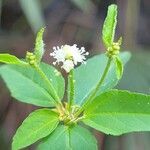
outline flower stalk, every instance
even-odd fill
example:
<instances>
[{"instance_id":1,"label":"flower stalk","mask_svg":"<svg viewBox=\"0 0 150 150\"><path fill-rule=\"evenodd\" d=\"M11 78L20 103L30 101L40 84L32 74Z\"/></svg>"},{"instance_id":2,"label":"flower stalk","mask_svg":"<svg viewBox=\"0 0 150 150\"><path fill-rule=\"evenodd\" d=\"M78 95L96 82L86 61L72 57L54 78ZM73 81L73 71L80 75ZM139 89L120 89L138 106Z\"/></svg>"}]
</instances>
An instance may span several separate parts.
<instances>
[{"instance_id":1,"label":"flower stalk","mask_svg":"<svg viewBox=\"0 0 150 150\"><path fill-rule=\"evenodd\" d=\"M75 93L74 89L75 91L74 86L75 81L74 78L74 72L72 69L69 73L68 78L68 109L70 113L71 109L71 108L74 103L74 96Z\"/></svg>"},{"instance_id":2,"label":"flower stalk","mask_svg":"<svg viewBox=\"0 0 150 150\"><path fill-rule=\"evenodd\" d=\"M105 80L106 77L108 72L109 72L109 69L111 65L112 58L108 58L108 60L104 71L103 74L95 88L94 88L87 98L86 102L83 104L79 110L80 111L77 111L76 115L75 113L75 117L77 117L81 115L79 114L83 114L82 113L89 104L93 99L96 95L97 92Z\"/></svg>"},{"instance_id":3,"label":"flower stalk","mask_svg":"<svg viewBox=\"0 0 150 150\"><path fill-rule=\"evenodd\" d=\"M60 99L55 89L50 81L40 67L37 63L37 61L35 55L33 53L27 52L26 57L26 59L29 64L30 65L36 70L47 84L48 86L48 90L50 91L48 91L51 96L53 99L52 98L53 103L57 106L59 106L59 110L61 105L62 106L61 102L59 102L59 98Z\"/></svg>"},{"instance_id":4,"label":"flower stalk","mask_svg":"<svg viewBox=\"0 0 150 150\"><path fill-rule=\"evenodd\" d=\"M75 115L76 117L80 116L80 115L89 104L93 99L96 95L97 92L105 80L106 77L108 72L111 65L112 60L117 57L118 57L118 56L120 52L120 46L122 43L122 38L119 38L118 42L115 43L114 41L111 46L107 47L106 55L108 59L105 69L102 76L99 81L95 88L92 91L87 98L85 102L81 107L77 113Z\"/></svg>"}]
</instances>

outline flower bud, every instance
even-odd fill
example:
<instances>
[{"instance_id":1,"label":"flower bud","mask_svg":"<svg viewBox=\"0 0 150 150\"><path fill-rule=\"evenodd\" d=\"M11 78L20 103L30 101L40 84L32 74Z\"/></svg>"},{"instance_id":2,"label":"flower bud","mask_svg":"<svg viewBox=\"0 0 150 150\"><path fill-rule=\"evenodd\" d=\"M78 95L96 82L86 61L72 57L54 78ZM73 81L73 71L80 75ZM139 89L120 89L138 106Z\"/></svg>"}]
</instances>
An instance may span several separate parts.
<instances>
[{"instance_id":1,"label":"flower bud","mask_svg":"<svg viewBox=\"0 0 150 150\"><path fill-rule=\"evenodd\" d=\"M115 43L115 42L109 47L107 48L107 52L106 53L107 57L112 58L117 56L120 52L120 46L122 42L122 38L119 38L118 42Z\"/></svg>"},{"instance_id":2,"label":"flower bud","mask_svg":"<svg viewBox=\"0 0 150 150\"><path fill-rule=\"evenodd\" d=\"M36 61L36 56L32 53L27 51L26 56L26 61L31 65L35 65Z\"/></svg>"}]
</instances>

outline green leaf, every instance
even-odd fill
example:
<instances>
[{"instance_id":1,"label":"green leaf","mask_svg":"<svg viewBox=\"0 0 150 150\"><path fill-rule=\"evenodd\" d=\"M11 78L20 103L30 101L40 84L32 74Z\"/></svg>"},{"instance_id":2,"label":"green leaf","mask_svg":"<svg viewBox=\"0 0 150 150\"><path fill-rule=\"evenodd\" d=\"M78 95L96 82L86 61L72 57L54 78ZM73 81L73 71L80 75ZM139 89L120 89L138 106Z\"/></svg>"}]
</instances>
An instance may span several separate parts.
<instances>
[{"instance_id":1,"label":"green leaf","mask_svg":"<svg viewBox=\"0 0 150 150\"><path fill-rule=\"evenodd\" d=\"M21 67L23 66L13 65L4 65L0 67L0 74L4 80L11 93L12 96L18 100L23 102L33 104L38 106L49 107L54 106L53 100L48 91L49 88L46 82L41 77L33 67L27 66ZM51 66L43 63L40 65L43 71L47 76L50 81L51 81L61 100L64 94L64 80L60 73L59 77L58 75L57 77L54 72L55 68L54 68Z\"/></svg>"},{"instance_id":2,"label":"green leaf","mask_svg":"<svg viewBox=\"0 0 150 150\"><path fill-rule=\"evenodd\" d=\"M104 43L105 46L107 47L111 46L114 40L115 32L117 21L117 5L112 4L112 6L111 4L108 8L106 19L105 19L102 31L102 39Z\"/></svg>"},{"instance_id":3,"label":"green leaf","mask_svg":"<svg viewBox=\"0 0 150 150\"><path fill-rule=\"evenodd\" d=\"M17 58L16 56L5 53L4 54L0 54L0 61L1 63L12 64L24 64L26 63L22 61Z\"/></svg>"},{"instance_id":4,"label":"green leaf","mask_svg":"<svg viewBox=\"0 0 150 150\"><path fill-rule=\"evenodd\" d=\"M98 55L88 60L86 65L82 65L75 69L74 75L75 77L75 98L76 104L81 105L86 99L86 98L92 90L97 84L101 77L104 71L107 61L108 58L103 54L102 55ZM117 84L118 80L115 70L115 64L112 63L110 69L104 82L101 87L97 93L97 95L108 90L112 88ZM122 52L124 53L121 53L120 57L124 65L126 64L130 57L130 53L126 52Z\"/></svg>"},{"instance_id":5,"label":"green leaf","mask_svg":"<svg viewBox=\"0 0 150 150\"><path fill-rule=\"evenodd\" d=\"M120 79L121 79L123 72L123 65L121 59L118 57L115 58L116 70L117 78Z\"/></svg>"},{"instance_id":6,"label":"green leaf","mask_svg":"<svg viewBox=\"0 0 150 150\"><path fill-rule=\"evenodd\" d=\"M22 124L18 129L14 137L13 136L12 150L16 150L21 149L32 144L38 140L49 135L57 126L59 122L59 119L57 114L49 109L40 109L38 110L37 110L32 113L24 120Z\"/></svg>"},{"instance_id":7,"label":"green leaf","mask_svg":"<svg viewBox=\"0 0 150 150\"><path fill-rule=\"evenodd\" d=\"M126 91L111 90L111 91L102 94L94 99L89 106L89 107L86 108L85 113L85 118L83 121L85 124L90 126L94 128L107 134L116 135L118 135L130 132L139 131L150 131L150 96L142 94L134 93L133 93Z\"/></svg>"},{"instance_id":8,"label":"green leaf","mask_svg":"<svg viewBox=\"0 0 150 150\"><path fill-rule=\"evenodd\" d=\"M61 125L59 126L58 126L54 132L43 140L41 144L38 146L38 150L73 150L97 150L97 143L95 137L86 129L82 127L77 125L72 127L70 127Z\"/></svg>"},{"instance_id":9,"label":"green leaf","mask_svg":"<svg viewBox=\"0 0 150 150\"><path fill-rule=\"evenodd\" d=\"M53 66L43 63L42 62L40 66L41 68L46 75L49 80L50 80L56 91L60 99L59 100L61 101L64 95L65 87L65 82L63 77L61 73L54 68ZM41 83L42 84L44 84L41 86L45 87L46 90L47 88L47 83L43 83L45 82Z\"/></svg>"},{"instance_id":10,"label":"green leaf","mask_svg":"<svg viewBox=\"0 0 150 150\"><path fill-rule=\"evenodd\" d=\"M37 34L36 40L35 43L34 53L36 57L37 62L40 62L44 53L44 48L43 35L45 28L42 28Z\"/></svg>"},{"instance_id":11,"label":"green leaf","mask_svg":"<svg viewBox=\"0 0 150 150\"><path fill-rule=\"evenodd\" d=\"M123 77L119 83L119 87L118 85L116 86L120 89L126 89L133 92L139 92L143 93L150 94L150 62L149 60L150 56L150 52L148 51L140 50L142 51L136 51L129 62L126 66L126 70L123 75ZM108 136L107 137L104 147L104 149L109 150L115 150L119 149L121 143L122 147L121 150L135 150L139 149L144 150L149 150L150 144L149 140L150 136L149 132L137 132L139 133L134 133L126 134L120 137ZM131 83L132 81L132 85Z\"/></svg>"},{"instance_id":12,"label":"green leaf","mask_svg":"<svg viewBox=\"0 0 150 150\"><path fill-rule=\"evenodd\" d=\"M143 54L143 50L139 51L138 51L134 54L129 62L126 67L126 71L124 73L122 78L117 86L120 89L126 89L133 92L139 92L147 94L150 94L150 62L149 60L150 56L150 52L144 51L144 53ZM131 83L132 81L132 85Z\"/></svg>"}]
</instances>

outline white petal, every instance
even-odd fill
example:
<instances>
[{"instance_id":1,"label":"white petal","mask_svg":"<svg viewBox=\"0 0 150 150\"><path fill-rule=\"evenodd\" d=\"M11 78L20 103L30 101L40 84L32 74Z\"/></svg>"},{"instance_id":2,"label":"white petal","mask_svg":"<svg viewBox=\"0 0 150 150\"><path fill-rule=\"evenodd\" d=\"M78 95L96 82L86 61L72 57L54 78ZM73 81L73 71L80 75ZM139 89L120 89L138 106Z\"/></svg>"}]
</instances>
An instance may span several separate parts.
<instances>
[{"instance_id":1,"label":"white petal","mask_svg":"<svg viewBox=\"0 0 150 150\"><path fill-rule=\"evenodd\" d=\"M53 56L54 60L55 58L56 60L54 63L54 64L62 62L63 64L62 68L63 68L68 72L75 67L73 66L78 64L79 63L83 63L81 64L85 63L86 58L85 56L90 54L84 50L86 49L83 47L82 47L79 49L75 43L73 46L67 45L62 45L61 47L55 46L57 47L53 47L53 51L54 50L51 54L50 52L50 56Z\"/></svg>"},{"instance_id":2,"label":"white petal","mask_svg":"<svg viewBox=\"0 0 150 150\"><path fill-rule=\"evenodd\" d=\"M67 73L71 71L74 67L73 61L69 60L66 60L63 64L62 68L67 72Z\"/></svg>"}]
</instances>

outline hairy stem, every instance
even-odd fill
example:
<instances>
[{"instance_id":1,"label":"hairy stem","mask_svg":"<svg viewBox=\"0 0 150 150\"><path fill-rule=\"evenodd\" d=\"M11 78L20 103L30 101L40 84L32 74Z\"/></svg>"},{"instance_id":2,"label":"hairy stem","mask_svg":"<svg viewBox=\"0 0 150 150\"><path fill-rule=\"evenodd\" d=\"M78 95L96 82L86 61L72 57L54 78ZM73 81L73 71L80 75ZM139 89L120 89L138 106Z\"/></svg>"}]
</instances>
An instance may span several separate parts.
<instances>
[{"instance_id":1,"label":"hairy stem","mask_svg":"<svg viewBox=\"0 0 150 150\"><path fill-rule=\"evenodd\" d=\"M111 64L112 58L109 58L107 62L107 64L103 73L103 74L95 88L94 88L87 98L84 104L83 104L79 110L75 115L77 117L81 114L93 99L95 97L98 90L100 88L104 81L106 77L109 70Z\"/></svg>"},{"instance_id":2,"label":"hairy stem","mask_svg":"<svg viewBox=\"0 0 150 150\"><path fill-rule=\"evenodd\" d=\"M72 69L69 73L68 78L68 108L69 112L71 110L71 106L74 104L74 73Z\"/></svg>"},{"instance_id":3,"label":"hairy stem","mask_svg":"<svg viewBox=\"0 0 150 150\"><path fill-rule=\"evenodd\" d=\"M58 95L57 94L56 90L55 89L51 83L50 81L42 70L38 65L35 65L34 67L36 70L41 76L47 84L49 89L49 92L53 99L53 101L56 105L60 105L62 103L58 101L60 100L58 99L60 99Z\"/></svg>"}]
</instances>

